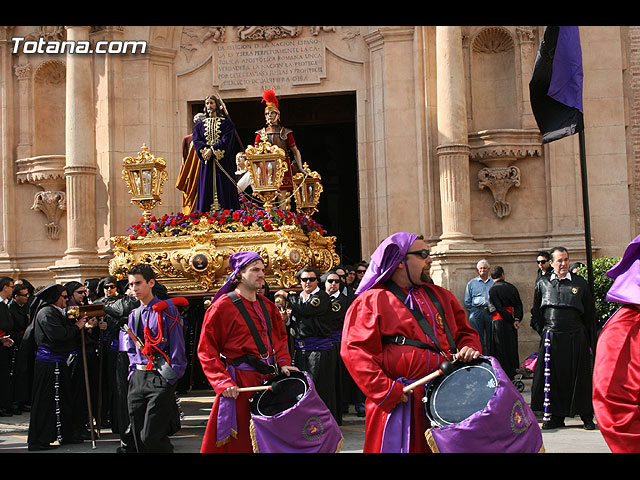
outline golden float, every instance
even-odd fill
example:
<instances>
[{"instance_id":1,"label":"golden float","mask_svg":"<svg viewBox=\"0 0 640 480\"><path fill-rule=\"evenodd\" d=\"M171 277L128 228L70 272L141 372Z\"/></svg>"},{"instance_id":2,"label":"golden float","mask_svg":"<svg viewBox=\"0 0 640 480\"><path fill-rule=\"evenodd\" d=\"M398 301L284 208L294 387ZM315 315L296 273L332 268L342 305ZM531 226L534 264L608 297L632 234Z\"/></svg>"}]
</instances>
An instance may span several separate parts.
<instances>
[{"instance_id":1,"label":"golden float","mask_svg":"<svg viewBox=\"0 0 640 480\"><path fill-rule=\"evenodd\" d=\"M160 197L166 178L164 159L155 157L144 144L137 157L126 157L123 161L123 177L132 196L131 203L140 207L144 213L138 224L131 226L126 235L112 237L113 256L109 263L110 274L122 279L135 264L146 263L152 267L159 281L172 293L181 295L214 293L223 285L230 271L228 261L230 255L242 251L257 251L264 260L266 279L271 288L291 288L298 284L295 274L304 266L311 266L324 273L340 263L339 255L335 251L336 236L324 236L324 230L310 216L315 213L322 188L320 175L316 172L305 171L294 176L294 196L298 207L296 212L278 208L275 203L286 167L284 151L264 140L256 146L250 146L244 151L245 165L251 176L255 199L241 195L241 208L237 210L223 210L201 213L153 216L151 210L161 202Z\"/></svg>"}]
</instances>

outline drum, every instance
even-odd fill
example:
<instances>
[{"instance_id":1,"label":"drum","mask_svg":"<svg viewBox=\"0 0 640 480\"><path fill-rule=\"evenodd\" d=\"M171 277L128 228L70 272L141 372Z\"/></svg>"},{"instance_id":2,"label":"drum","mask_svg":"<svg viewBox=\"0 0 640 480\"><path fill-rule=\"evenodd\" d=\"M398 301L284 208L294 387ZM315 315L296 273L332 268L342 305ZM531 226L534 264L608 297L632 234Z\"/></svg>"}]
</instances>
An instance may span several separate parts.
<instances>
[{"instance_id":1,"label":"drum","mask_svg":"<svg viewBox=\"0 0 640 480\"><path fill-rule=\"evenodd\" d=\"M255 393L252 397L250 406L251 420L250 429L254 453L339 453L343 440L342 432L331 413L317 393L311 379L307 373L292 371L289 376L280 374L265 382L273 388Z\"/></svg>"},{"instance_id":2,"label":"drum","mask_svg":"<svg viewBox=\"0 0 640 480\"><path fill-rule=\"evenodd\" d=\"M490 361L484 358L480 358L473 362L464 364L454 365L454 370L449 374L438 377L425 388L425 396L422 400L425 404L426 414L432 426L443 426L458 423L469 417L474 413L483 409L494 394L498 381Z\"/></svg>"},{"instance_id":3,"label":"drum","mask_svg":"<svg viewBox=\"0 0 640 480\"><path fill-rule=\"evenodd\" d=\"M438 377L425 387L425 395L423 399L426 415L431 425L425 433L426 441L433 452L450 453L536 453L544 451L541 431L533 411L505 373L496 359L492 357L481 357L473 362L455 365L451 373Z\"/></svg>"}]
</instances>

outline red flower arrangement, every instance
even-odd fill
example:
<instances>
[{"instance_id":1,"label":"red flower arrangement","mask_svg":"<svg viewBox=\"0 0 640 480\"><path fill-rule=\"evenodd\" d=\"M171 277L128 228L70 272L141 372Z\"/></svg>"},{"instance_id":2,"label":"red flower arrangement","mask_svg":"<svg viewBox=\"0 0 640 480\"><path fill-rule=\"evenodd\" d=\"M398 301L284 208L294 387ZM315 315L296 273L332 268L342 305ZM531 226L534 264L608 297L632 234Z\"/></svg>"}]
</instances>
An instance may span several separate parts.
<instances>
[{"instance_id":1,"label":"red flower arrangement","mask_svg":"<svg viewBox=\"0 0 640 480\"><path fill-rule=\"evenodd\" d=\"M206 222L214 228L218 226L228 226L231 231L235 223L239 227L249 227L254 224L260 227L264 232L271 232L284 225L297 225L307 234L314 231L324 235L324 230L321 225L309 217L295 212L284 211L279 209L273 209L270 213L261 208L258 204L251 202L242 195L240 197L241 206L240 210L224 210L220 212L193 212L189 214L179 213L175 215L165 215L161 217L152 216L148 219L140 218L138 224L132 225L127 229L131 240L144 238L152 231L161 236L169 236L188 235L192 228L202 222Z\"/></svg>"}]
</instances>

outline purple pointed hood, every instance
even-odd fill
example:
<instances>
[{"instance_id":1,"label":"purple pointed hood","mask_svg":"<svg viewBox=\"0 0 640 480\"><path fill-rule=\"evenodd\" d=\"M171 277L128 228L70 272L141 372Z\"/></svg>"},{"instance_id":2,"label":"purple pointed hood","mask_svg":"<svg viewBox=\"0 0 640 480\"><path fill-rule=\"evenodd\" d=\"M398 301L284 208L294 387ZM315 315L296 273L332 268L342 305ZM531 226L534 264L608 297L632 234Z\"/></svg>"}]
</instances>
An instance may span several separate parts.
<instances>
[{"instance_id":1,"label":"purple pointed hood","mask_svg":"<svg viewBox=\"0 0 640 480\"><path fill-rule=\"evenodd\" d=\"M388 280L406 255L414 241L417 239L418 235L405 232L398 232L386 238L377 248L371 256L371 261L355 293L357 295L365 291L378 283Z\"/></svg>"}]
</instances>

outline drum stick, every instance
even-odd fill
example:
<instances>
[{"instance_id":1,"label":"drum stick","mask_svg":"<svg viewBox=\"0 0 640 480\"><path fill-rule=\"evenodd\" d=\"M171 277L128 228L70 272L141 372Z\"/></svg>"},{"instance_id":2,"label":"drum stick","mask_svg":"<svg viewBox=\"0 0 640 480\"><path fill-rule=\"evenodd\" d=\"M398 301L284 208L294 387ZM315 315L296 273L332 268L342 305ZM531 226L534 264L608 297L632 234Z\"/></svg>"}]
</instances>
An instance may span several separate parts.
<instances>
[{"instance_id":1,"label":"drum stick","mask_svg":"<svg viewBox=\"0 0 640 480\"><path fill-rule=\"evenodd\" d=\"M403 390L404 393L411 392L414 388L430 381L439 376L443 374L447 374L451 373L452 365L450 362L446 361L441 364L439 369L426 376L407 386Z\"/></svg>"},{"instance_id":2,"label":"drum stick","mask_svg":"<svg viewBox=\"0 0 640 480\"><path fill-rule=\"evenodd\" d=\"M261 385L263 386L243 387L238 388L238 392L246 392L257 391L268 390L272 390L272 386L270 385Z\"/></svg>"}]
</instances>

